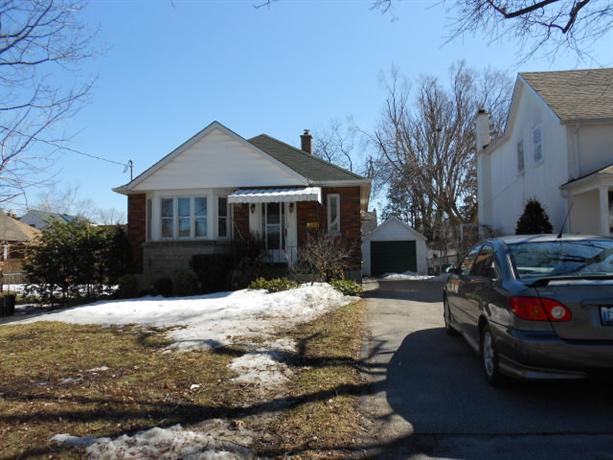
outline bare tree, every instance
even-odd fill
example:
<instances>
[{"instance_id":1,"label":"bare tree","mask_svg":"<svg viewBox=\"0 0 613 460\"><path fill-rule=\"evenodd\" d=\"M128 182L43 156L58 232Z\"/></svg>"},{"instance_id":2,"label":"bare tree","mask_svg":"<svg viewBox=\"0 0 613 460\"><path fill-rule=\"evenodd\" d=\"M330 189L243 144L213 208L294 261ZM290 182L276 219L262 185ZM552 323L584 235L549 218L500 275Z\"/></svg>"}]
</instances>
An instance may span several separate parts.
<instances>
[{"instance_id":1,"label":"bare tree","mask_svg":"<svg viewBox=\"0 0 613 460\"><path fill-rule=\"evenodd\" d=\"M69 137L60 131L60 122L75 113L91 87L91 81L73 86L63 86L61 76L68 75L78 78L77 64L89 56L88 47L91 38L77 19L83 3L67 0L0 0L0 203L5 203L25 194L25 190L41 183L40 173L48 166L44 161L64 146Z\"/></svg>"},{"instance_id":2,"label":"bare tree","mask_svg":"<svg viewBox=\"0 0 613 460\"><path fill-rule=\"evenodd\" d=\"M357 149L356 145L358 132L356 128L349 122L345 124L338 119L332 119L324 128L314 131L314 139L313 154L325 160L343 167L354 172L354 161L356 161Z\"/></svg>"},{"instance_id":3,"label":"bare tree","mask_svg":"<svg viewBox=\"0 0 613 460\"><path fill-rule=\"evenodd\" d=\"M38 202L37 200L31 208L57 213L71 215L83 218L91 222L106 225L111 225L122 224L126 222L126 213L113 208L99 208L91 198L82 198L79 185L68 185L62 188L56 184L51 184L43 192L38 195Z\"/></svg>"},{"instance_id":4,"label":"bare tree","mask_svg":"<svg viewBox=\"0 0 613 460\"><path fill-rule=\"evenodd\" d=\"M490 70L479 74L461 63L450 68L450 82L446 86L436 77L423 77L413 92L410 84L395 70L386 81L387 95L382 116L377 128L371 139L379 152L375 160L375 182L386 188L388 200L394 209L394 213L409 220L431 240L448 239L450 231L459 227L461 223L474 221L476 214L476 176L475 143L473 124L475 114L479 108L485 108L492 114L494 129L501 130L510 98L511 82L504 74Z\"/></svg>"},{"instance_id":5,"label":"bare tree","mask_svg":"<svg viewBox=\"0 0 613 460\"><path fill-rule=\"evenodd\" d=\"M609 0L447 0L445 3L451 11L454 18L452 39L467 32L482 32L491 38L513 37L520 43L525 59L540 49L544 49L555 52L564 48L574 50L579 56L583 56L588 48L610 31L613 25L613 2ZM372 7L388 14L396 0L375 0Z\"/></svg>"},{"instance_id":6,"label":"bare tree","mask_svg":"<svg viewBox=\"0 0 613 460\"><path fill-rule=\"evenodd\" d=\"M303 249L300 254L300 262L309 267L313 275L313 281L317 280L322 281L330 281L336 279L343 279L346 271L356 264L354 248L347 246L340 236L329 234L309 234Z\"/></svg>"}]
</instances>

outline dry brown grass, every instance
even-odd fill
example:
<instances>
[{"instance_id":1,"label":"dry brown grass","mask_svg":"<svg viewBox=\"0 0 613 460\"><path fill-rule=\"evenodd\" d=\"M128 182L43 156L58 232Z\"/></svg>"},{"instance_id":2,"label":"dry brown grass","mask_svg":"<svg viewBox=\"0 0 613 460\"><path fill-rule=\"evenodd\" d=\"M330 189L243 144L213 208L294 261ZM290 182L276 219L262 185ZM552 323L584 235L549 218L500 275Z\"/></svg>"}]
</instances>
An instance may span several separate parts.
<instances>
[{"instance_id":1,"label":"dry brown grass","mask_svg":"<svg viewBox=\"0 0 613 460\"><path fill-rule=\"evenodd\" d=\"M27 457L82 457L83 451L50 445L48 438L57 433L111 437L155 426L192 425L214 418L244 419L267 440L256 443L256 451L267 456L297 455L304 458L323 457L343 457L359 440L360 417L357 409L360 385L357 367L361 340L364 303L359 302L339 309L290 332L290 336L299 343L298 354L287 356L295 375L283 397L270 401L258 401L259 393L249 386L232 383L233 374L227 366L231 359L242 354L243 350L228 348L213 351L167 352L164 331L145 331L135 328L108 328L47 322L0 327L0 458ZM109 367L107 371L87 372L101 366ZM280 414L272 418L259 416L270 413ZM202 385L196 390L189 389L192 384Z\"/></svg>"},{"instance_id":2,"label":"dry brown grass","mask_svg":"<svg viewBox=\"0 0 613 460\"><path fill-rule=\"evenodd\" d=\"M71 453L49 445L48 438L57 433L68 433L76 435L115 436L125 432L161 425L195 422L227 412L239 398L242 389L228 382L231 376L226 364L232 359L231 354L207 352L164 353L165 340L160 332L144 332L126 328L118 329L42 322L26 325L0 327L0 423L1 455L7 457L18 456L67 455ZM88 372L88 370L106 365L110 369L102 372ZM201 384L197 390L190 390L191 384Z\"/></svg>"},{"instance_id":3,"label":"dry brown grass","mask_svg":"<svg viewBox=\"0 0 613 460\"><path fill-rule=\"evenodd\" d=\"M285 411L270 424L269 432L274 434L273 439L260 447L260 453L280 457L293 456L299 458L346 458L351 452L353 447L359 445L364 428L358 409L361 392L361 380L358 368L365 306L365 302L358 302L323 316L311 323L300 326L292 335L299 344L299 352L294 365L308 367L297 373L289 388L290 400L297 404Z\"/></svg>"}]
</instances>

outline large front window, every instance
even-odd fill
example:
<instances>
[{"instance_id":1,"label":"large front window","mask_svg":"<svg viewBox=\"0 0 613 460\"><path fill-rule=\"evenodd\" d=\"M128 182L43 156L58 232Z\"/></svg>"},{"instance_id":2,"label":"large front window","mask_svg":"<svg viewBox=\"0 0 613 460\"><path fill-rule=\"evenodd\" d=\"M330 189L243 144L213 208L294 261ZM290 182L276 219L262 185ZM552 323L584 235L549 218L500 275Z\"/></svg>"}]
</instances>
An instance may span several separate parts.
<instances>
[{"instance_id":1,"label":"large front window","mask_svg":"<svg viewBox=\"0 0 613 460\"><path fill-rule=\"evenodd\" d=\"M182 197L177 199L178 215L178 237L191 237L191 199L186 197Z\"/></svg>"},{"instance_id":2,"label":"large front window","mask_svg":"<svg viewBox=\"0 0 613 460\"><path fill-rule=\"evenodd\" d=\"M177 238L181 239L196 238L206 238L208 234L207 229L207 197L184 197L162 198L160 202L161 208L161 237L165 239Z\"/></svg>"},{"instance_id":3,"label":"large front window","mask_svg":"<svg viewBox=\"0 0 613 460\"><path fill-rule=\"evenodd\" d=\"M170 238L174 237L174 200L171 198L163 198L161 201L161 234L162 238Z\"/></svg>"},{"instance_id":4,"label":"large front window","mask_svg":"<svg viewBox=\"0 0 613 460\"><path fill-rule=\"evenodd\" d=\"M194 197L195 208L194 212L195 232L196 237L207 237L207 201L206 197Z\"/></svg>"}]
</instances>

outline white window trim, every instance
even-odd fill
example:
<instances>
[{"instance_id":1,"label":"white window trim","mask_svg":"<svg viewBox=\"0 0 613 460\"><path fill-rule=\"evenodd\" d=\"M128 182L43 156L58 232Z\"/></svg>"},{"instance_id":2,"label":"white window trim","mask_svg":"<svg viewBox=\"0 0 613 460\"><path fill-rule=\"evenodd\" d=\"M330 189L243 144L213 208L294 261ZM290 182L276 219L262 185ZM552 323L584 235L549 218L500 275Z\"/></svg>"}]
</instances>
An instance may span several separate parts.
<instances>
[{"instance_id":1,"label":"white window trim","mask_svg":"<svg viewBox=\"0 0 613 460\"><path fill-rule=\"evenodd\" d=\"M544 161L544 147L543 130L541 124L538 124L533 127L532 132L531 140L532 150L532 159L535 165L541 165ZM540 136L541 158L536 160L536 145L534 139L534 134L536 130L540 130Z\"/></svg>"},{"instance_id":2,"label":"white window trim","mask_svg":"<svg viewBox=\"0 0 613 460\"><path fill-rule=\"evenodd\" d=\"M337 209L338 231L333 232L337 234L341 233L341 211L340 194L335 193L333 194L328 194L326 198L327 218L327 229L329 233L332 233L331 229L331 205L330 207L331 198L336 197Z\"/></svg>"}]
</instances>

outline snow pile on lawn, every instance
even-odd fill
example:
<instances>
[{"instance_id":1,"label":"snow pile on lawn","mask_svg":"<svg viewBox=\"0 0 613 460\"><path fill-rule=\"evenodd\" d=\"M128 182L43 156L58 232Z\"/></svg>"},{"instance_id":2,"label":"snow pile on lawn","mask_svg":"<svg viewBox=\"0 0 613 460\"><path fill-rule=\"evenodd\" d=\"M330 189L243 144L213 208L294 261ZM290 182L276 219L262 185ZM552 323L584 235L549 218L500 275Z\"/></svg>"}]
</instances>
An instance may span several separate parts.
<instances>
[{"instance_id":1,"label":"snow pile on lawn","mask_svg":"<svg viewBox=\"0 0 613 460\"><path fill-rule=\"evenodd\" d=\"M180 327L167 332L173 343L172 347L177 349L208 348L232 344L236 342L235 338L256 338L265 337L280 327L287 328L297 324L310 321L325 312L347 304L356 299L343 295L326 283L304 284L298 288L276 293L267 293L262 290L243 290L232 292L224 292L192 297L174 298L150 297L128 300L102 301L74 308L26 319L22 323L40 321L56 321L80 324L115 325L136 325L159 328Z\"/></svg>"},{"instance_id":2,"label":"snow pile on lawn","mask_svg":"<svg viewBox=\"0 0 613 460\"><path fill-rule=\"evenodd\" d=\"M123 435L115 439L105 438L78 437L65 434L54 435L49 441L59 444L75 447L85 447L89 458L103 458L107 459L122 458L174 459L179 458L191 459L222 460L247 459L253 458L253 452L242 443L251 443L252 439L248 436L230 432L223 420L212 420L219 426L206 432L199 432L184 430L179 424L168 428L161 428L157 427L144 431L139 432L131 436Z\"/></svg>"},{"instance_id":3,"label":"snow pile on lawn","mask_svg":"<svg viewBox=\"0 0 613 460\"><path fill-rule=\"evenodd\" d=\"M381 276L381 279L386 280L429 280L435 278L432 276L424 275L420 275L411 271L407 271L402 273L386 273Z\"/></svg>"}]
</instances>

